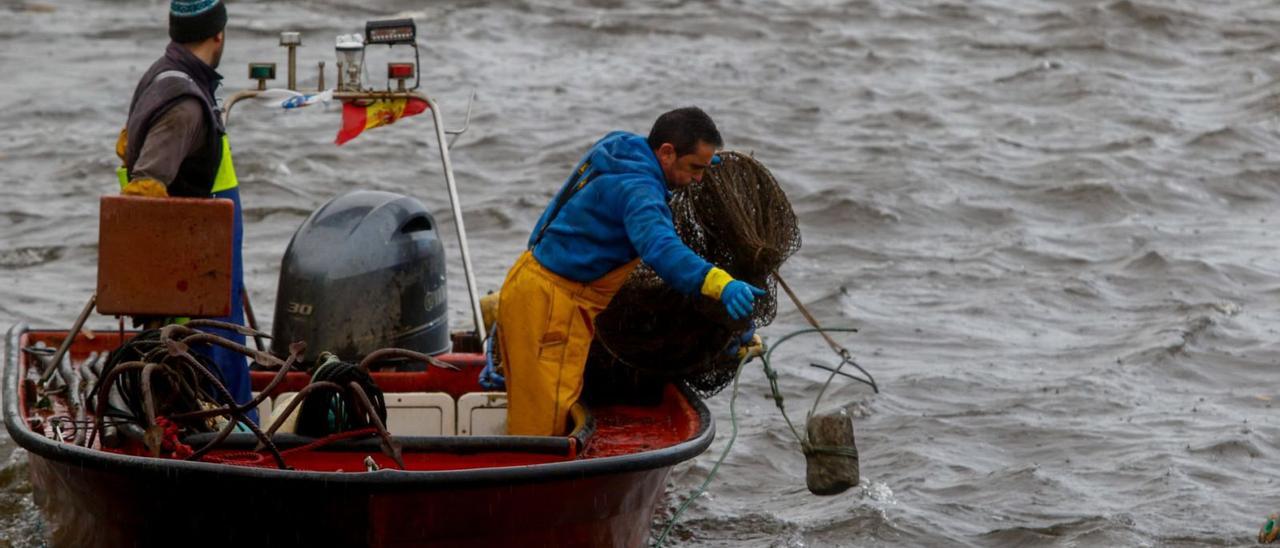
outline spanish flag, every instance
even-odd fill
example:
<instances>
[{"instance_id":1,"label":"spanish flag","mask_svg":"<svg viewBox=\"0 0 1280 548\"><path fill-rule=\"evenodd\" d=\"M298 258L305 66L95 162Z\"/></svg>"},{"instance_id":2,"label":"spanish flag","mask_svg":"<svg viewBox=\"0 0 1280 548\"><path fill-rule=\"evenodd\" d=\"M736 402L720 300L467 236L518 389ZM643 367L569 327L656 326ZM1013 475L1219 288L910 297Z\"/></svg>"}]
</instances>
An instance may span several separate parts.
<instances>
[{"instance_id":1,"label":"spanish flag","mask_svg":"<svg viewBox=\"0 0 1280 548\"><path fill-rule=\"evenodd\" d=\"M413 98L387 100L378 100L366 105L358 105L354 101L344 102L343 107L343 123L335 141L337 145L341 145L357 136L365 130L391 124L401 118L418 114L427 110L428 105L424 100Z\"/></svg>"}]
</instances>

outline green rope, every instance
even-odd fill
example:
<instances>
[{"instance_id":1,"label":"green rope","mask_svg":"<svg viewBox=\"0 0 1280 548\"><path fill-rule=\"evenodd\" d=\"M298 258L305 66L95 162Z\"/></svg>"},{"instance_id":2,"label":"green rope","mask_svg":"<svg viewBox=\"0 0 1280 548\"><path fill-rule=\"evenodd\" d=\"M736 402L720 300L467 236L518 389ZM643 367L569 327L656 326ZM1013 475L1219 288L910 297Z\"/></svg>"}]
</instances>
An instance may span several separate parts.
<instances>
[{"instance_id":1,"label":"green rope","mask_svg":"<svg viewBox=\"0 0 1280 548\"><path fill-rule=\"evenodd\" d=\"M738 432L735 405L738 393L739 377L746 363L751 360L752 356L749 352L741 361L733 378L732 389L730 403L731 437L704 482L695 490L691 492L689 497L680 505L658 538L653 545L654 548L662 548L669 534L681 516L693 501L700 497L717 474L719 468L726 458L736 439Z\"/></svg>"},{"instance_id":2,"label":"green rope","mask_svg":"<svg viewBox=\"0 0 1280 548\"><path fill-rule=\"evenodd\" d=\"M777 382L777 374L771 365L772 354L785 342L790 339L801 335L824 332L849 333L858 331L853 328L835 328L823 329L809 328L792 332L784 336L771 346L762 358L766 375L770 381L770 387L775 403L798 442L806 453L814 452L815 448L811 446L806 437L801 435L794 425L785 409L784 400ZM847 356L842 356L841 366L834 368L820 390L808 415L810 419L818 406L826 390L844 365L850 361Z\"/></svg>"},{"instance_id":3,"label":"green rope","mask_svg":"<svg viewBox=\"0 0 1280 548\"><path fill-rule=\"evenodd\" d=\"M858 459L858 453L855 448L836 446L815 446L809 445L804 450L805 455L816 454L834 455Z\"/></svg>"},{"instance_id":4,"label":"green rope","mask_svg":"<svg viewBox=\"0 0 1280 548\"><path fill-rule=\"evenodd\" d=\"M790 419L785 409L785 402L778 385L778 374L771 366L767 355L772 352L772 348L762 358L762 363L765 374L769 381L771 392L776 406L780 411L787 425L793 434L802 445L806 443L803 437L799 433Z\"/></svg>"},{"instance_id":5,"label":"green rope","mask_svg":"<svg viewBox=\"0 0 1280 548\"><path fill-rule=\"evenodd\" d=\"M789 428L800 444L805 454L831 454L857 458L856 449L830 446L813 446L798 431L787 414L785 408L784 399L778 386L778 373L770 366L770 359L774 351L783 343L796 336L824 331L842 333L857 332L852 328L835 328L822 330L810 328L788 333L771 345L761 357L764 372L769 381L773 398ZM746 364L754 356L747 354L740 362L733 377L730 405L731 435L727 444L706 478L675 511L670 520L652 546L654 548L661 548L665 543L670 532L691 503L703 494L725 460L738 435L738 427L735 405L739 390L739 378ZM848 356L844 356L840 367L835 368L823 386L814 404L815 410L823 394L843 365L851 362Z\"/></svg>"}]
</instances>

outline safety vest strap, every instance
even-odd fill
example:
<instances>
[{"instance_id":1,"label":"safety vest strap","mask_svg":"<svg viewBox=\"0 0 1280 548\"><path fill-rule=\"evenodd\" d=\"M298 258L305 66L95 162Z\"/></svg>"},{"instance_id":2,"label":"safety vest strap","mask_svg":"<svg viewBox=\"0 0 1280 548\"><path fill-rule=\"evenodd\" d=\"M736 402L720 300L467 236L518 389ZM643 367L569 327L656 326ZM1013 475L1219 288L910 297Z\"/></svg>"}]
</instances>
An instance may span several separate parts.
<instances>
[{"instance_id":1,"label":"safety vest strap","mask_svg":"<svg viewBox=\"0 0 1280 548\"><path fill-rule=\"evenodd\" d=\"M238 187L238 181L233 164L229 142L225 134L221 137L222 153L218 171L210 193L216 193ZM129 182L129 170L124 166L119 166L116 171L117 178L122 191Z\"/></svg>"},{"instance_id":2,"label":"safety vest strap","mask_svg":"<svg viewBox=\"0 0 1280 548\"><path fill-rule=\"evenodd\" d=\"M227 136L224 133L221 138L221 144L222 150L220 162L211 193L216 193L238 187L238 181L233 163L231 150Z\"/></svg>"},{"instance_id":3,"label":"safety vest strap","mask_svg":"<svg viewBox=\"0 0 1280 548\"><path fill-rule=\"evenodd\" d=\"M127 127L121 129L117 140L116 149L117 156L123 161L125 161L127 141ZM121 191L127 186L129 179L128 168L122 164L116 171L117 177Z\"/></svg>"},{"instance_id":4,"label":"safety vest strap","mask_svg":"<svg viewBox=\"0 0 1280 548\"><path fill-rule=\"evenodd\" d=\"M571 178L566 182L566 186L562 189L547 220L541 227L530 248L536 247L542 240L548 228L571 198L577 194L584 187L595 178L596 173L591 170L590 161L584 161L575 174L578 179Z\"/></svg>"}]
</instances>

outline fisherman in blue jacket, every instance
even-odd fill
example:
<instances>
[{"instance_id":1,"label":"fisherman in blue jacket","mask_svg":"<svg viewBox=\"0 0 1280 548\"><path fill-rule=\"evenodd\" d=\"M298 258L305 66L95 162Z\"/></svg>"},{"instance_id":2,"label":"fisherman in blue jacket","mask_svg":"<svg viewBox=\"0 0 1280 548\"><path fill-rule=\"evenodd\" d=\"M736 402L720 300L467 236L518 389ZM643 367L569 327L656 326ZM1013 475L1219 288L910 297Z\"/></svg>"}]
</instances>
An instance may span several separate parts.
<instances>
[{"instance_id":1,"label":"fisherman in blue jacket","mask_svg":"<svg viewBox=\"0 0 1280 548\"><path fill-rule=\"evenodd\" d=\"M515 435L560 435L565 432L569 410L581 394L584 370L596 319L642 259L671 287L684 294L698 293L722 302L730 316L737 320L750 314L756 297L765 292L731 276L691 251L676 234L668 202L672 190L701 181L723 141L712 119L699 108L689 107L666 112L655 121L648 138L625 132L612 132L596 143L576 167L534 227L527 249L509 271L499 297L497 334L508 392L508 433Z\"/></svg>"}]
</instances>

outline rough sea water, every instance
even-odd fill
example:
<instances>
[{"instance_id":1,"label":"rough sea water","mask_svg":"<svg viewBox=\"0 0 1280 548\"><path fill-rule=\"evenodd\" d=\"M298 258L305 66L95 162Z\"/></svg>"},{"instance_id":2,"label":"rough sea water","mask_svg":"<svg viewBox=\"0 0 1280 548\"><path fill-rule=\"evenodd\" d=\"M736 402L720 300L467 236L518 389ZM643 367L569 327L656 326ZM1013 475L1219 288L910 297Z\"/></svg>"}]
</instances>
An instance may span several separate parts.
<instances>
[{"instance_id":1,"label":"rough sea water","mask_svg":"<svg viewBox=\"0 0 1280 548\"><path fill-rule=\"evenodd\" d=\"M302 31L300 83L315 86L315 62L325 60L332 84L334 35L360 31L367 19L410 16L418 22L425 89L438 99L450 126L461 126L472 89L476 96L471 126L452 150L480 287L496 289L546 203L583 151L610 129L644 132L660 112L695 103L715 117L730 149L753 151L786 188L802 224L804 246L782 272L824 324L862 330L839 338L878 379L883 393L837 379L822 408L847 407L855 417L863 484L839 496L817 498L806 491L804 458L773 404L759 363L746 366L737 403L738 438L717 477L672 532L673 544L692 546L1181 546L1249 544L1267 514L1280 509L1280 382L1280 121L1280 3L1256 0L962 0L827 0L393 2L232 0L223 93L249 87L246 62L284 62L278 31ZM0 320L67 329L95 285L97 195L115 191L113 146L136 80L166 44L166 1L0 0ZM335 148L338 108L284 112L265 104L241 104L229 124L246 210L246 277L260 317L269 324L281 256L292 232L316 206L355 187L409 193L425 202L441 224L450 256L449 287L454 327L471 321L429 117L408 119ZM25 455L5 440L0 480L0 545L39 546L42 531L24 471ZM829 350L816 338L787 343L775 357L789 411L799 422L827 375L808 363L835 363ZM720 431L709 452L675 470L657 525L705 479L730 433L728 389L709 402ZM781 300L779 320L762 333L774 339L805 324L793 306ZM370 76L404 53L370 49Z\"/></svg>"}]
</instances>

